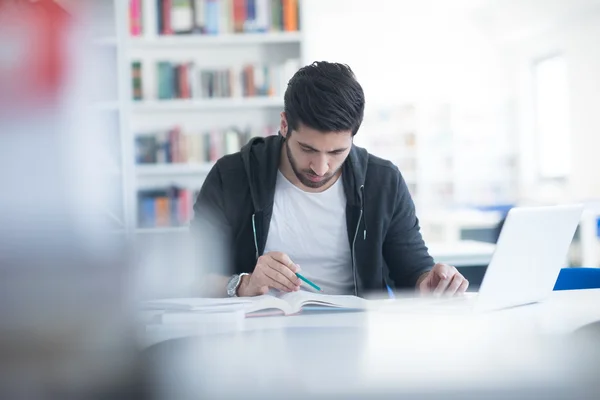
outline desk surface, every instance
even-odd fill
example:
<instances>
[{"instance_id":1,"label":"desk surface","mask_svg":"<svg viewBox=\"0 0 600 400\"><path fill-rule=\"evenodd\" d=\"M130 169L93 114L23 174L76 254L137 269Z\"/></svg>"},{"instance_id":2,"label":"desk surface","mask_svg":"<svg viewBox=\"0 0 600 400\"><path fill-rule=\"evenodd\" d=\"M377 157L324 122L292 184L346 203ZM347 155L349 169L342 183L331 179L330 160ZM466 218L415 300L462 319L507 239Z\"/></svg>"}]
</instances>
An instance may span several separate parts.
<instances>
[{"instance_id":1,"label":"desk surface","mask_svg":"<svg viewBox=\"0 0 600 400\"><path fill-rule=\"evenodd\" d=\"M244 330L228 334L196 336L161 343L146 350L158 371L157 385L164 385L166 398L190 398L201 395L210 398L236 397L271 398L275 393L286 398L370 398L397 398L398 394L413 394L412 398L439 398L441 392L451 393L460 398L480 398L489 393L505 398L581 398L591 390L600 389L597 378L588 371L597 371L600 366L600 331L595 345L571 346L569 333L590 322L600 320L600 290L554 292L544 303L479 315L428 315L390 311L309 313L285 317L246 318Z\"/></svg>"}]
</instances>

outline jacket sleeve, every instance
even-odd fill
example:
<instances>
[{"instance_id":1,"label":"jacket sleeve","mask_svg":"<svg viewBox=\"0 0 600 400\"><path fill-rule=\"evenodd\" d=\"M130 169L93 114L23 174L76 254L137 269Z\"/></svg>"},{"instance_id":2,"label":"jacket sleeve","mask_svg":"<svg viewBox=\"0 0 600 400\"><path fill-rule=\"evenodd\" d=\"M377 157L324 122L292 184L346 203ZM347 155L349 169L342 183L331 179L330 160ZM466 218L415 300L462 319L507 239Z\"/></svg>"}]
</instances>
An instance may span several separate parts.
<instances>
[{"instance_id":1,"label":"jacket sleeve","mask_svg":"<svg viewBox=\"0 0 600 400\"><path fill-rule=\"evenodd\" d=\"M384 239L383 248L383 255L390 273L390 277L393 281L396 288L415 288L419 276L432 269L434 262L430 255L421 235L419 223L415 210L415 206L406 184L398 170L397 173L397 181L393 211L388 229Z\"/></svg>"},{"instance_id":2,"label":"jacket sleeve","mask_svg":"<svg viewBox=\"0 0 600 400\"><path fill-rule=\"evenodd\" d=\"M194 205L194 216L190 225L190 229L194 246L195 261L201 278L207 274L226 276L233 274L231 251L232 242L231 235L231 226L227 218L222 179L218 162L208 174Z\"/></svg>"}]
</instances>

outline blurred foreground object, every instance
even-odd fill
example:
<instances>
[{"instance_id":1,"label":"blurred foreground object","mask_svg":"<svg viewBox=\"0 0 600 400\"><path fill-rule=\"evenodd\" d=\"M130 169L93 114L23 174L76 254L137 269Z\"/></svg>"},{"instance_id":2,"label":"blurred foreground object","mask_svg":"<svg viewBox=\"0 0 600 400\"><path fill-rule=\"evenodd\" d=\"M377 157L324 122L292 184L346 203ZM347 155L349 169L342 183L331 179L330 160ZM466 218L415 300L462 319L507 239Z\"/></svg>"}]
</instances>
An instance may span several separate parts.
<instances>
[{"instance_id":1,"label":"blurred foreground object","mask_svg":"<svg viewBox=\"0 0 600 400\"><path fill-rule=\"evenodd\" d=\"M79 66L91 50L82 43L87 26L78 14L69 15L52 1L32 2L0 1L0 277L0 399L90 398L139 398L141 394L139 374L129 303L131 284L127 242L124 236L108 230L100 199L109 188L89 160L99 137L107 133L91 124L81 95L90 79Z\"/></svg>"},{"instance_id":2,"label":"blurred foreground object","mask_svg":"<svg viewBox=\"0 0 600 400\"><path fill-rule=\"evenodd\" d=\"M43 0L36 2L15 1L1 0L0 6L0 107L2 108L42 99L55 98L60 94L60 89L64 83L67 64L66 39L72 20L65 10L51 0Z\"/></svg>"}]
</instances>

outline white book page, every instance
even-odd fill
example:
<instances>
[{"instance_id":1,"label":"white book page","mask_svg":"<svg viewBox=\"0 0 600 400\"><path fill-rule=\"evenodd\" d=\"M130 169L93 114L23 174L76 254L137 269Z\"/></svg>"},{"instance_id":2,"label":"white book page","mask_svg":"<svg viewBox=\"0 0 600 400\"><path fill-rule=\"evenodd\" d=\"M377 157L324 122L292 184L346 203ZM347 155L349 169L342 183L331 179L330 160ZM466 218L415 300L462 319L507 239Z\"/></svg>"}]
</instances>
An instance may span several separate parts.
<instances>
[{"instance_id":1,"label":"white book page","mask_svg":"<svg viewBox=\"0 0 600 400\"><path fill-rule=\"evenodd\" d=\"M275 309L283 311L287 315L292 314L297 311L286 301L282 299L269 294L253 297L247 298L251 300L248 304L245 305L245 310L247 314L259 311L267 310L271 309Z\"/></svg>"},{"instance_id":2,"label":"white book page","mask_svg":"<svg viewBox=\"0 0 600 400\"><path fill-rule=\"evenodd\" d=\"M307 291L300 291L296 292L286 293L279 297L290 304L292 309L298 312L304 305L319 305L337 308L360 309L366 309L368 304L366 300L355 296L347 295L329 295L309 292Z\"/></svg>"}]
</instances>

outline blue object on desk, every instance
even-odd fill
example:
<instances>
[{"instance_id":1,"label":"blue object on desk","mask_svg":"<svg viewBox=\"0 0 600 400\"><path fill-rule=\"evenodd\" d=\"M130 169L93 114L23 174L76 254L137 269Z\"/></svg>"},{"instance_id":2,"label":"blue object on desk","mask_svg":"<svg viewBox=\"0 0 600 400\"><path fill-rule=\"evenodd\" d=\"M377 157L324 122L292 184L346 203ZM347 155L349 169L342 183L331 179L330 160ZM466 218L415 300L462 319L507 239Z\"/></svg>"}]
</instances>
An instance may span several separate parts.
<instances>
[{"instance_id":1,"label":"blue object on desk","mask_svg":"<svg viewBox=\"0 0 600 400\"><path fill-rule=\"evenodd\" d=\"M561 270L553 290L565 290L588 289L600 288L600 268L587 268L584 267L580 268L564 268Z\"/></svg>"}]
</instances>

